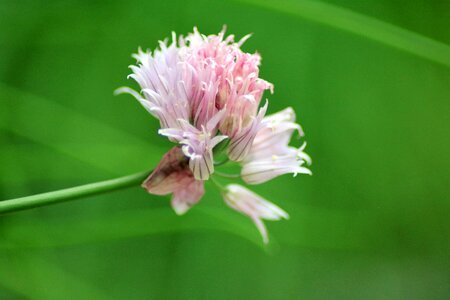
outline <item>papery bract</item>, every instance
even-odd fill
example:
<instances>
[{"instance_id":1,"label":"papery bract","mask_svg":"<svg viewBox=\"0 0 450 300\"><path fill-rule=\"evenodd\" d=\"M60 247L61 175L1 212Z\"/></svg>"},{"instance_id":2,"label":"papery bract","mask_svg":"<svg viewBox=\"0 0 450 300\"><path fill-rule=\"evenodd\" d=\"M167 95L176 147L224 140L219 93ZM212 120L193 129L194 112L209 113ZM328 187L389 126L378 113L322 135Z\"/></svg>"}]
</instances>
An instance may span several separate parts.
<instances>
[{"instance_id":1,"label":"papery bract","mask_svg":"<svg viewBox=\"0 0 450 300\"><path fill-rule=\"evenodd\" d=\"M175 147L165 154L156 168L143 183L142 186L150 193L158 195L162 195L173 194L171 203L173 208L177 214L183 214L192 206L200 200L204 193L204 185L202 181L196 180L188 166L188 160L179 147Z\"/></svg>"}]
</instances>

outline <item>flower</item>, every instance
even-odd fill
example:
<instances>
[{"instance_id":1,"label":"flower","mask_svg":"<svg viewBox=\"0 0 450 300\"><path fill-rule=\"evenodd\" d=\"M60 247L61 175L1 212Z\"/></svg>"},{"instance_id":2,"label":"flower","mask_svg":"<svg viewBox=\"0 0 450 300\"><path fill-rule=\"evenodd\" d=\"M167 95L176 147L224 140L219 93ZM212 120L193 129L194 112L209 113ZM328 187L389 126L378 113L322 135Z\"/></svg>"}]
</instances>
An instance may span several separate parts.
<instances>
[{"instance_id":1,"label":"flower","mask_svg":"<svg viewBox=\"0 0 450 300\"><path fill-rule=\"evenodd\" d=\"M205 36L195 29L185 37L172 34L171 41L166 40L159 42L159 48L152 52L139 50L133 55L138 64L130 66L132 73L128 77L135 80L140 88L139 92L127 87L120 88L115 92L132 94L151 115L159 120L160 126L158 133L177 145L165 154L156 168L149 176L142 185L149 193L159 195L172 194L171 204L176 213L180 215L185 213L202 198L205 192L203 182L209 180L221 163L215 163L214 156L225 148L229 160L237 162L242 166L240 177L249 184L259 184L286 173L311 173L303 164L310 163L310 157L304 152L305 144L298 149L288 145L294 131L303 134L299 125L295 123L295 115L292 107L272 115L265 116L268 106L268 101L261 105L262 94L268 89L273 94L273 85L259 77L260 55L243 52L240 47L251 35L247 35L236 43L233 35L225 36L225 28L216 35ZM268 242L268 235L262 220L277 220L288 217L286 212L242 186L229 184L223 194L225 202L234 209L250 217L256 225L263 237L264 242ZM221 142L221 147L214 148Z\"/></svg>"},{"instance_id":2,"label":"flower","mask_svg":"<svg viewBox=\"0 0 450 300\"><path fill-rule=\"evenodd\" d=\"M248 184L259 184L265 182L283 174L293 173L295 177L298 173L308 174L312 175L311 171L303 166L306 163L311 165L311 159L304 151L306 144L305 142L299 149L288 145L293 133L297 131L300 135L304 135L300 125L295 123L295 114L293 109L289 107L282 111L266 117L262 120L262 128L258 132L253 143L249 154L242 164L241 178Z\"/></svg>"},{"instance_id":3,"label":"flower","mask_svg":"<svg viewBox=\"0 0 450 300\"><path fill-rule=\"evenodd\" d=\"M213 157L212 150L217 144L227 138L225 135L216 135L215 137L211 137L211 133L224 113L224 111L220 111L200 130L190 124L184 120L180 120L184 129L160 129L158 133L178 141L182 146L182 151L187 158L189 158L189 166L196 180L207 180L214 171Z\"/></svg>"},{"instance_id":4,"label":"flower","mask_svg":"<svg viewBox=\"0 0 450 300\"><path fill-rule=\"evenodd\" d=\"M269 240L266 228L262 220L273 220L288 219L289 217L285 211L251 191L242 186L235 184L231 184L225 187L226 191L222 194L225 201L230 207L243 214L248 216L255 224L263 238L264 243L268 243Z\"/></svg>"},{"instance_id":5,"label":"flower","mask_svg":"<svg viewBox=\"0 0 450 300\"><path fill-rule=\"evenodd\" d=\"M172 42L169 46L167 40L160 42L159 47L154 53L140 51L132 57L137 59L138 65L130 67L134 73L128 76L135 80L141 88L142 95L129 88L121 88L118 92L130 93L140 102L149 113L159 119L161 127L161 134L177 131L178 135L167 134L170 140L184 145L185 152L198 163L189 164L197 180L207 180L213 171L211 152L217 140L206 138L213 136L219 128L222 134L221 139L227 137L231 140L228 150L230 160L242 161L249 151L254 138L261 125L261 121L267 109L267 104L258 111L258 107L264 90L269 89L273 91L273 85L259 78L260 55L243 52L240 47L249 36L248 35L235 44L233 35L224 38L225 30L216 35L207 36L201 35L195 27L193 32L185 38L180 37L177 44L176 35L172 34ZM216 118L217 122L210 122L221 109L224 113L221 118ZM200 174L199 170L207 171Z\"/></svg>"}]
</instances>

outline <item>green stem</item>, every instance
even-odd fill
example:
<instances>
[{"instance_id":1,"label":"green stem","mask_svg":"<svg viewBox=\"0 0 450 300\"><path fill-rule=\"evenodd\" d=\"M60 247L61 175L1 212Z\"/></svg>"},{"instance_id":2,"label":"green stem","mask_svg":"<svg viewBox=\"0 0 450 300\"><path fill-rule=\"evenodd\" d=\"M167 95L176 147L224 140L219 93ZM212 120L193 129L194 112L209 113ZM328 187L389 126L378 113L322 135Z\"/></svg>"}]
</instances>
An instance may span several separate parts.
<instances>
[{"instance_id":1,"label":"green stem","mask_svg":"<svg viewBox=\"0 0 450 300\"><path fill-rule=\"evenodd\" d=\"M226 187L225 187L212 176L210 178L211 180L214 184L221 192L222 193L226 192L228 191Z\"/></svg>"},{"instance_id":2,"label":"green stem","mask_svg":"<svg viewBox=\"0 0 450 300\"><path fill-rule=\"evenodd\" d=\"M232 178L232 179L236 178L240 178L240 174L231 174L225 173L215 170L215 174L222 177L227 178Z\"/></svg>"},{"instance_id":3,"label":"green stem","mask_svg":"<svg viewBox=\"0 0 450 300\"><path fill-rule=\"evenodd\" d=\"M223 160L218 162L214 162L214 166L220 166L226 164L229 160L229 158L227 157Z\"/></svg>"},{"instance_id":4,"label":"green stem","mask_svg":"<svg viewBox=\"0 0 450 300\"><path fill-rule=\"evenodd\" d=\"M117 190L126 188L140 184L148 175L150 171L141 172L126 176L113 179L79 186L55 191L39 194L18 198L8 200L0 201L0 214L9 212L13 212L43 206L54 204L89 196L111 192Z\"/></svg>"}]
</instances>

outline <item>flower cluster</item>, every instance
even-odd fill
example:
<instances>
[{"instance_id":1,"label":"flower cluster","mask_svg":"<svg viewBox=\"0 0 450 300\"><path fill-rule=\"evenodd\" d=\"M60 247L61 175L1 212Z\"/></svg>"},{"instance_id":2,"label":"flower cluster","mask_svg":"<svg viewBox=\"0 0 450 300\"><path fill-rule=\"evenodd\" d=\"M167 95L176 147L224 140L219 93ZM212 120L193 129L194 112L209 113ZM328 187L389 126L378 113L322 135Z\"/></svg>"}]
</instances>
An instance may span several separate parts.
<instances>
[{"instance_id":1,"label":"flower cluster","mask_svg":"<svg viewBox=\"0 0 450 300\"><path fill-rule=\"evenodd\" d=\"M226 36L223 29L219 34L207 36L200 34L195 27L193 32L184 37L177 37L173 33L171 42L161 41L158 48L153 53L140 50L133 57L137 59L137 64L130 67L133 73L129 76L140 85L140 93L128 88L122 88L117 91L132 94L147 111L159 120L161 129L159 133L178 145L165 154L158 166L143 183L143 187L150 193L159 195L172 194L172 206L177 214L182 214L199 201L204 193L204 181L208 180L214 172L217 165L214 151L217 144L225 145L227 159L236 162L242 166L240 177L248 184L260 184L280 175L291 173L295 175L299 173L312 174L304 165L310 163L310 157L304 152L305 144L299 148L289 146L289 142L294 132L303 135L301 128L295 121L295 114L292 107L266 117L268 102L261 106L261 101L264 91L268 90L273 93L273 85L259 77L260 55L242 52L241 47L249 35L235 43L233 35ZM231 184L225 187L220 187L225 201L229 206L251 218L267 243L268 237L262 220L276 220L289 217L286 212L240 185Z\"/></svg>"}]
</instances>

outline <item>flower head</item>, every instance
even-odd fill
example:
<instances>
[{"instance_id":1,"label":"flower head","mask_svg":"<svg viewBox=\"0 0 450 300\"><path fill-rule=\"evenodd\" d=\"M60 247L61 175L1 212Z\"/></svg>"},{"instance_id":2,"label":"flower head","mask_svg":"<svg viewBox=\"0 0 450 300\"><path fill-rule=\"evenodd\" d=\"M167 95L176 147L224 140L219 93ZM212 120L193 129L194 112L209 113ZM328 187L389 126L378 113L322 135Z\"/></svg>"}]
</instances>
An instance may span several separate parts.
<instances>
[{"instance_id":1,"label":"flower head","mask_svg":"<svg viewBox=\"0 0 450 300\"><path fill-rule=\"evenodd\" d=\"M208 180L215 171L214 147L226 139L226 154L230 160L238 162L242 165L241 177L249 184L263 183L277 176L288 173L310 173L304 166L304 162L310 162L309 156L304 153L304 146L297 149L288 145L294 131L302 133L299 125L295 123L295 114L291 108L269 116L265 116L268 106L268 101L261 105L262 94L267 90L273 93L273 85L259 77L260 54L243 52L241 46L250 36L248 35L236 42L233 35L226 36L224 29L216 35L204 36L195 27L193 32L184 37L177 37L173 32L171 40L160 41L159 48L152 52L139 50L134 56L138 64L130 66L132 73L128 76L135 80L140 88L138 92L126 87L116 91L132 94L148 112L159 120L160 126L158 133L177 144L162 159L158 166L143 183L143 187L150 193L159 195L172 194L172 206L178 214L182 214L199 201L204 193L204 181ZM243 187L236 185L228 185L224 198L227 204L251 218L267 242L267 233L262 220L276 220L288 217L284 211Z\"/></svg>"}]
</instances>

